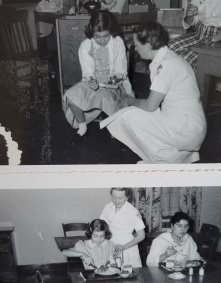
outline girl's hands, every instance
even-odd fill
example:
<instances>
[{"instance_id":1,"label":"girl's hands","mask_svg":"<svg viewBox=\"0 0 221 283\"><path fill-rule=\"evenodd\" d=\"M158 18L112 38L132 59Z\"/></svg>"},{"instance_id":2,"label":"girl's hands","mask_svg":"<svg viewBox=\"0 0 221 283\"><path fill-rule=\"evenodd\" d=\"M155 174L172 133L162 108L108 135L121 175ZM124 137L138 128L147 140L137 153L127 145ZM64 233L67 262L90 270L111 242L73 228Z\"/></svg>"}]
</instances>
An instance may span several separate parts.
<instances>
[{"instance_id":1,"label":"girl's hands","mask_svg":"<svg viewBox=\"0 0 221 283\"><path fill-rule=\"evenodd\" d=\"M198 13L198 7L192 4L190 4L187 6L186 15L187 17L191 17L197 15Z\"/></svg>"},{"instance_id":2,"label":"girl's hands","mask_svg":"<svg viewBox=\"0 0 221 283\"><path fill-rule=\"evenodd\" d=\"M174 248L173 246L169 246L166 251L165 254L166 252L166 257L168 257L177 253L177 252Z\"/></svg>"},{"instance_id":3,"label":"girl's hands","mask_svg":"<svg viewBox=\"0 0 221 283\"><path fill-rule=\"evenodd\" d=\"M92 90L96 91L99 87L98 81L95 79L91 77L92 78L88 81L88 85Z\"/></svg>"},{"instance_id":4,"label":"girl's hands","mask_svg":"<svg viewBox=\"0 0 221 283\"><path fill-rule=\"evenodd\" d=\"M128 98L126 97L121 99L120 98L119 103L120 107L118 108L122 108L129 107L128 100Z\"/></svg>"},{"instance_id":5,"label":"girl's hands","mask_svg":"<svg viewBox=\"0 0 221 283\"><path fill-rule=\"evenodd\" d=\"M94 267L94 262L92 258L88 256L85 255L81 255L81 259L88 265L93 265Z\"/></svg>"}]
</instances>

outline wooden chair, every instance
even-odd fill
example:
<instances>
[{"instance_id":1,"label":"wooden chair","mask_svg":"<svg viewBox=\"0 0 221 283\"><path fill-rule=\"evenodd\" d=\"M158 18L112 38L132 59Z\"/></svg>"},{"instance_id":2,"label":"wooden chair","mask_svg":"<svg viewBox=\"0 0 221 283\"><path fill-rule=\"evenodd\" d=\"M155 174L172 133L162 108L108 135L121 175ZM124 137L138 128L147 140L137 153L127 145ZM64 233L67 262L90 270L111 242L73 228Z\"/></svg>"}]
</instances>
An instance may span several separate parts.
<instances>
[{"instance_id":1,"label":"wooden chair","mask_svg":"<svg viewBox=\"0 0 221 283\"><path fill-rule=\"evenodd\" d=\"M48 63L51 58L51 56L40 58L37 49L37 45L32 42L37 39L33 35L33 27L35 24L33 12L29 12L26 10L13 10L8 9L6 10L0 10L0 35L1 43L0 66L3 71L0 75L0 83L5 85L8 88L18 94L18 88L23 87L31 87L34 93L38 92L43 80L41 70L43 65L48 68Z\"/></svg>"},{"instance_id":2,"label":"wooden chair","mask_svg":"<svg viewBox=\"0 0 221 283\"><path fill-rule=\"evenodd\" d=\"M201 255L209 261L213 261L215 259L215 255L218 243L219 243L220 235L220 229L216 226L211 224L203 223L201 227L200 232L203 236L202 235L203 239L201 246Z\"/></svg>"},{"instance_id":3,"label":"wooden chair","mask_svg":"<svg viewBox=\"0 0 221 283\"><path fill-rule=\"evenodd\" d=\"M190 234L196 243L198 247L198 251L199 253L205 260L212 261L215 259L215 255L217 247L220 237L220 229L216 226L211 224L203 223L200 230L200 233L190 233Z\"/></svg>"},{"instance_id":4,"label":"wooden chair","mask_svg":"<svg viewBox=\"0 0 221 283\"><path fill-rule=\"evenodd\" d=\"M68 223L66 224L62 223L62 225L65 238L66 237L68 237L71 233L72 237L74 232L79 234L80 231L83 235L85 233L88 228L89 224L87 223ZM69 257L67 258L68 262L68 271L69 271L72 264L73 268L73 269L77 270L81 269L80 270L84 269L84 266L81 259L77 257Z\"/></svg>"}]
</instances>

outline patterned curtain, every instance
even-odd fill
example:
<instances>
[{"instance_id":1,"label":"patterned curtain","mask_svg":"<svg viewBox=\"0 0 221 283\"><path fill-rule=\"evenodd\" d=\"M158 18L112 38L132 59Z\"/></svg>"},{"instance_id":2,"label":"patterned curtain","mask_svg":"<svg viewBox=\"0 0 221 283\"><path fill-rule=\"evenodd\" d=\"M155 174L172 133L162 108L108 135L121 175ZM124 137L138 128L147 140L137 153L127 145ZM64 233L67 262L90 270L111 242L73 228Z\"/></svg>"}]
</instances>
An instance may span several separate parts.
<instances>
[{"instance_id":1,"label":"patterned curtain","mask_svg":"<svg viewBox=\"0 0 221 283\"><path fill-rule=\"evenodd\" d=\"M147 231L152 232L161 231L162 227L162 219L166 217L166 218L170 218L175 212L180 211L186 212L190 216L193 221L194 225L194 231L199 233L200 227L200 216L201 212L202 192L202 187L167 187L154 187L152 188L133 188L133 193L131 199L132 204L139 210L145 223L147 227Z\"/></svg>"}]
</instances>

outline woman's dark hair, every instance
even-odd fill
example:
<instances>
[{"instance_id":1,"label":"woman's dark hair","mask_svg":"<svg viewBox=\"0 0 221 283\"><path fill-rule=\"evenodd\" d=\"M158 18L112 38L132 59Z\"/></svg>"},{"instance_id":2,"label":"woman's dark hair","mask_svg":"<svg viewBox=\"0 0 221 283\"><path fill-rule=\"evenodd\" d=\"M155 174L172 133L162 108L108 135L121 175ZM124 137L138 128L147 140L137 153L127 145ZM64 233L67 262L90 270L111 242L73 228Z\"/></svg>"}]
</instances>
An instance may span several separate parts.
<instances>
[{"instance_id":1,"label":"woman's dark hair","mask_svg":"<svg viewBox=\"0 0 221 283\"><path fill-rule=\"evenodd\" d=\"M89 240L90 238L91 240L92 235L94 231L100 232L101 231L105 231L105 239L107 239L109 240L112 236L111 232L110 232L108 224L103 220L101 219L94 219L90 224L85 234Z\"/></svg>"},{"instance_id":2,"label":"woman's dark hair","mask_svg":"<svg viewBox=\"0 0 221 283\"><path fill-rule=\"evenodd\" d=\"M89 39L93 38L94 32L96 32L109 31L112 36L115 37L120 34L120 31L119 26L116 19L112 13L107 10L101 10L97 11L94 11L91 17L90 21L88 25L85 29L85 34Z\"/></svg>"},{"instance_id":3,"label":"woman's dark hair","mask_svg":"<svg viewBox=\"0 0 221 283\"><path fill-rule=\"evenodd\" d=\"M191 219L187 213L181 212L176 212L172 217L170 222L172 223L170 224L174 224L173 225L181 220L187 220L189 225L191 223Z\"/></svg>"},{"instance_id":4,"label":"woman's dark hair","mask_svg":"<svg viewBox=\"0 0 221 283\"><path fill-rule=\"evenodd\" d=\"M148 43L150 43L153 49L153 50L157 50L161 48L162 47L167 46L169 39L168 32L164 29L162 25L155 21L148 20L139 26L135 32L137 33L137 38L139 42L143 44Z\"/></svg>"},{"instance_id":5,"label":"woman's dark hair","mask_svg":"<svg viewBox=\"0 0 221 283\"><path fill-rule=\"evenodd\" d=\"M122 187L117 188L113 187L112 189L111 187L110 193L112 196L112 192L113 190L120 191L125 191L125 196L128 197L129 197L130 193L130 188Z\"/></svg>"}]
</instances>

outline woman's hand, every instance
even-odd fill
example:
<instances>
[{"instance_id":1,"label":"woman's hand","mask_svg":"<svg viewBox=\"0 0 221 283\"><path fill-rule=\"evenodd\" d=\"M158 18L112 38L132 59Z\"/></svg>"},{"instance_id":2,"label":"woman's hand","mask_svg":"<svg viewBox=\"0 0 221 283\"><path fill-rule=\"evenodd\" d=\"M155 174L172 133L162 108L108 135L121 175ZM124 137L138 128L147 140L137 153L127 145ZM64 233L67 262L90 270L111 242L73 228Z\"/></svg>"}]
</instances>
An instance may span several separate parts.
<instances>
[{"instance_id":1,"label":"woman's hand","mask_svg":"<svg viewBox=\"0 0 221 283\"><path fill-rule=\"evenodd\" d=\"M186 11L186 15L187 17L191 17L197 15L198 13L198 7L192 4L189 4L187 7Z\"/></svg>"},{"instance_id":2,"label":"woman's hand","mask_svg":"<svg viewBox=\"0 0 221 283\"><path fill-rule=\"evenodd\" d=\"M115 248L115 252L118 253L125 250L125 246L123 245L116 245Z\"/></svg>"},{"instance_id":3,"label":"woman's hand","mask_svg":"<svg viewBox=\"0 0 221 283\"><path fill-rule=\"evenodd\" d=\"M129 106L128 101L128 97L124 97L126 98L123 98L120 100L119 101L120 108L124 108Z\"/></svg>"},{"instance_id":4,"label":"woman's hand","mask_svg":"<svg viewBox=\"0 0 221 283\"><path fill-rule=\"evenodd\" d=\"M92 90L96 91L99 87L98 81L96 79L92 78L88 81L88 85Z\"/></svg>"},{"instance_id":5,"label":"woman's hand","mask_svg":"<svg viewBox=\"0 0 221 283\"><path fill-rule=\"evenodd\" d=\"M173 246L169 246L166 251L165 254L166 252L166 257L170 257L172 255L176 254L177 252L174 248Z\"/></svg>"}]
</instances>

